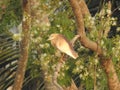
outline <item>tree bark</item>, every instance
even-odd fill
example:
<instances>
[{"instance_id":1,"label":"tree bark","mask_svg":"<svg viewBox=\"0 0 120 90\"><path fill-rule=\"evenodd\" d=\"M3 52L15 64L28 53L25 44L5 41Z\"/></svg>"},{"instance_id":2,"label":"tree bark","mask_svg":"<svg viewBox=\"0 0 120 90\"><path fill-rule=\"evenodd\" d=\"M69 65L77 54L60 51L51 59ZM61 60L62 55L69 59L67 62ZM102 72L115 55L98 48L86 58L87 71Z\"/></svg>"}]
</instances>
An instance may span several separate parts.
<instances>
[{"instance_id":1,"label":"tree bark","mask_svg":"<svg viewBox=\"0 0 120 90\"><path fill-rule=\"evenodd\" d=\"M84 0L79 0L79 6L83 8L79 8L81 9L81 12L83 17L87 15L91 16L91 15L88 8L87 7L86 2L85 4Z\"/></svg>"},{"instance_id":2,"label":"tree bark","mask_svg":"<svg viewBox=\"0 0 120 90\"><path fill-rule=\"evenodd\" d=\"M31 26L30 11L30 0L23 0L23 14L22 29L23 29L22 32L22 38L20 46L21 51L20 52L20 57L18 63L18 67L16 73L15 82L14 80L13 90L21 90L24 78L24 76L25 72L28 59L28 56L29 42L30 26L31 28L30 24Z\"/></svg>"},{"instance_id":3,"label":"tree bark","mask_svg":"<svg viewBox=\"0 0 120 90\"><path fill-rule=\"evenodd\" d=\"M106 52L102 50L102 49L96 42L92 41L88 38L87 39L84 26L83 15L86 13L82 13L85 11L81 10L83 7L81 7L81 4L79 7L78 0L69 0L70 3L73 10L73 12L76 18L76 20L78 31L78 35L80 35L80 39L79 39L81 43L84 47L89 48L91 50L96 52L100 59L101 66L102 66L105 71L107 77L109 89L112 90L119 90L120 86L120 83L113 64L112 61L112 59L111 58L107 58L103 55L103 52ZM81 0L83 1L85 0Z\"/></svg>"}]
</instances>

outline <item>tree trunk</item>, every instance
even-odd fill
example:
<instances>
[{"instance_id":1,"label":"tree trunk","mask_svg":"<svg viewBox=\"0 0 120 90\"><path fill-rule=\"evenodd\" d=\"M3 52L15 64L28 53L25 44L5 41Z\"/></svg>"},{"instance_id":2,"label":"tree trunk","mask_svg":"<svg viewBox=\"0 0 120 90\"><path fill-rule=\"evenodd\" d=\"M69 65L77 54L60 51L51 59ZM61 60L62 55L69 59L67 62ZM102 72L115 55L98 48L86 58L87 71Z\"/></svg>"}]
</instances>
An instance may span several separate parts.
<instances>
[{"instance_id":1,"label":"tree trunk","mask_svg":"<svg viewBox=\"0 0 120 90\"><path fill-rule=\"evenodd\" d=\"M18 66L15 79L13 87L13 90L21 90L23 81L24 80L24 76L25 72L28 59L28 55L29 43L29 36L30 32L29 34L31 21L30 18L30 0L23 0L23 14L22 29L23 29L22 32L22 38L20 46L21 51L20 52L20 57L18 62Z\"/></svg>"},{"instance_id":2,"label":"tree trunk","mask_svg":"<svg viewBox=\"0 0 120 90\"><path fill-rule=\"evenodd\" d=\"M88 48L93 51L95 51L98 55L100 59L100 62L102 66L105 71L107 77L109 89L112 90L119 90L120 88L120 83L117 75L113 64L111 58L107 58L103 55L103 51L104 52L101 48L97 43L90 40L86 37L84 25L83 16L82 14L86 14L87 13L83 13L82 7L79 6L78 0L69 0L70 3L73 10L74 14L76 18L76 20L78 31L78 35L80 35L80 39L79 39L81 43L84 47ZM81 0L81 2L84 2L84 0Z\"/></svg>"}]
</instances>

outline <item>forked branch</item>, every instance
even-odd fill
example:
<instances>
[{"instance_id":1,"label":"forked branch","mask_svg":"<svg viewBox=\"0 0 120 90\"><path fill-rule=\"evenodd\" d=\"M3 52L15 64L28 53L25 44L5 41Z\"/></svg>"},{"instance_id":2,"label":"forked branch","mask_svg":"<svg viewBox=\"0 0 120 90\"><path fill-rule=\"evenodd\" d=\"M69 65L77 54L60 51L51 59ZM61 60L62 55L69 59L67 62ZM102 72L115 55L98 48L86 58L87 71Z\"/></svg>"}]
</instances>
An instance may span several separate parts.
<instances>
[{"instance_id":1,"label":"forked branch","mask_svg":"<svg viewBox=\"0 0 120 90\"><path fill-rule=\"evenodd\" d=\"M120 86L120 83L117 75L113 64L111 58L106 58L103 54L103 52L106 52L102 50L102 48L95 42L86 37L85 29L84 27L84 23L83 19L82 12L85 12L80 9L84 8L80 6L79 7L78 0L69 0L70 3L73 10L73 12L75 16L78 30L78 35L80 35L80 39L79 39L82 45L87 48L91 50L96 52L100 59L100 62L103 67L103 69L104 69L107 76L109 89L112 90L119 90Z\"/></svg>"}]
</instances>

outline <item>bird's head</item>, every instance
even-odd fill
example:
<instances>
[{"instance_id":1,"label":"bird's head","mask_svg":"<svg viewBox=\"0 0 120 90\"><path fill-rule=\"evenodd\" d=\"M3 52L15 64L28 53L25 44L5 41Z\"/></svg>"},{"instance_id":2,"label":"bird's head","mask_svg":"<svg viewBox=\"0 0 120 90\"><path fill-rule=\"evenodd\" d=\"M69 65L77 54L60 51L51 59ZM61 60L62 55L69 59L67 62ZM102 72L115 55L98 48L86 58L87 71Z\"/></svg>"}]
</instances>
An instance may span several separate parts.
<instances>
[{"instance_id":1,"label":"bird's head","mask_svg":"<svg viewBox=\"0 0 120 90\"><path fill-rule=\"evenodd\" d=\"M56 39L59 34L55 33L53 34L51 34L48 39L49 40L51 40Z\"/></svg>"}]
</instances>

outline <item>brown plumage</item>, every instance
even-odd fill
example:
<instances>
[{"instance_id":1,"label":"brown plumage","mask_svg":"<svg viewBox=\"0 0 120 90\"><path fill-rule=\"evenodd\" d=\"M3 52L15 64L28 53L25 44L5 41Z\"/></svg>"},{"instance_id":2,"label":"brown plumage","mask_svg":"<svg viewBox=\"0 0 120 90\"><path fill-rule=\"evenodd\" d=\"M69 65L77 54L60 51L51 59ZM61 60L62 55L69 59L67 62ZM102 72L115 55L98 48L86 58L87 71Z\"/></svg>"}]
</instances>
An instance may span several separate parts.
<instances>
[{"instance_id":1,"label":"brown plumage","mask_svg":"<svg viewBox=\"0 0 120 90\"><path fill-rule=\"evenodd\" d=\"M74 50L70 42L61 34L53 33L55 34L51 34L48 40L50 40L52 45L62 52L70 56L75 59L79 56L78 55Z\"/></svg>"}]
</instances>

